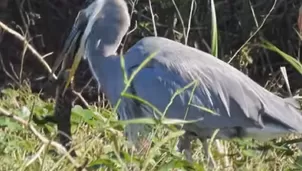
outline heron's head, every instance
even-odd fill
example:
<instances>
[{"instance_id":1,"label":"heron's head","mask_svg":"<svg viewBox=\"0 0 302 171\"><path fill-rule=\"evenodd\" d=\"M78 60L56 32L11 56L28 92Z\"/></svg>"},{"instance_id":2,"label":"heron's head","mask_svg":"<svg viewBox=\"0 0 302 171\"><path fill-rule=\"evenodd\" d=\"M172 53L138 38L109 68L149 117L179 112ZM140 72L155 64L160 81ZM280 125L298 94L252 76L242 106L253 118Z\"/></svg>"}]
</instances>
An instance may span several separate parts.
<instances>
[{"instance_id":1,"label":"heron's head","mask_svg":"<svg viewBox=\"0 0 302 171\"><path fill-rule=\"evenodd\" d=\"M63 53L68 54L73 52L72 56L79 52L79 55L85 59L89 56L89 53L97 52L101 56L106 56L114 54L118 47L123 37L126 33L130 25L130 19L127 6L124 0L86 0L84 9L80 10L75 20L73 27L64 44Z\"/></svg>"},{"instance_id":2,"label":"heron's head","mask_svg":"<svg viewBox=\"0 0 302 171\"><path fill-rule=\"evenodd\" d=\"M62 53L61 52L62 56L67 56L71 55L74 56L74 62L71 71L71 77L75 71L82 57L88 60L91 70L91 64L93 64L93 60L96 60L101 57L106 57L115 54L116 51L123 37L126 33L130 25L130 18L125 0L87 0L84 9L80 10L76 18L72 29L65 42Z\"/></svg>"}]
</instances>

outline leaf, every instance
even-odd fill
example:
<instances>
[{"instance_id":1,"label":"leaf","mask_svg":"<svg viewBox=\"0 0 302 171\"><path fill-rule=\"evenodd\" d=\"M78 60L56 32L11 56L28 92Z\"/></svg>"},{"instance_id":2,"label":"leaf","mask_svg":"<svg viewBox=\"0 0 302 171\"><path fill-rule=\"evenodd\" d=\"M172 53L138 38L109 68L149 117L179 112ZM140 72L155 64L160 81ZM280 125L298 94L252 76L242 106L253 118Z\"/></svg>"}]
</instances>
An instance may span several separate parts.
<instances>
[{"instance_id":1,"label":"leaf","mask_svg":"<svg viewBox=\"0 0 302 171\"><path fill-rule=\"evenodd\" d=\"M143 163L143 167L144 166L142 170L146 170L146 169L153 158L154 154L158 151L160 147L172 139L175 138L182 136L185 132L186 131L180 130L182 131L172 132L170 133L159 142L155 144L155 146L151 149L150 150L147 157L146 158L145 162Z\"/></svg>"},{"instance_id":2,"label":"leaf","mask_svg":"<svg viewBox=\"0 0 302 171\"><path fill-rule=\"evenodd\" d=\"M211 14L212 18L211 16L212 21L211 19L212 25L212 41L211 48L212 50L211 54L216 57L218 56L218 37L217 20L216 16L215 5L214 0L211 0Z\"/></svg>"},{"instance_id":3,"label":"leaf","mask_svg":"<svg viewBox=\"0 0 302 171\"><path fill-rule=\"evenodd\" d=\"M93 126L97 125L97 121L92 119L96 118L94 117L94 113L89 109L84 109L80 106L76 105L72 110L73 117L72 115L73 121L74 121L79 123L81 120L82 118L84 122L85 122L91 126Z\"/></svg>"},{"instance_id":4,"label":"leaf","mask_svg":"<svg viewBox=\"0 0 302 171\"><path fill-rule=\"evenodd\" d=\"M2 117L0 117L0 127L6 127L11 131L18 131L23 129L23 127L17 123L13 121L8 118Z\"/></svg>"},{"instance_id":5,"label":"leaf","mask_svg":"<svg viewBox=\"0 0 302 171\"><path fill-rule=\"evenodd\" d=\"M203 120L203 118L196 120L188 120L174 119L168 119L164 118L161 123L165 125L177 125L184 124L188 124L200 121L201 120Z\"/></svg>"},{"instance_id":6,"label":"leaf","mask_svg":"<svg viewBox=\"0 0 302 171\"><path fill-rule=\"evenodd\" d=\"M126 125L129 124L147 124L154 125L158 124L169 125L174 125L187 124L197 122L200 120L189 120L173 119L167 119L165 118L161 120L162 121L152 118L140 118L138 119L133 119L117 121L118 124Z\"/></svg>"},{"instance_id":7,"label":"leaf","mask_svg":"<svg viewBox=\"0 0 302 171\"><path fill-rule=\"evenodd\" d=\"M302 73L302 64L297 60L293 57L287 54L269 42L263 39L262 40L263 43L262 46L263 47L277 53L293 66L301 75Z\"/></svg>"},{"instance_id":8,"label":"leaf","mask_svg":"<svg viewBox=\"0 0 302 171\"><path fill-rule=\"evenodd\" d=\"M258 152L257 151L249 149L245 149L247 150L242 150L242 154L245 156L250 157L254 157L260 155L256 153Z\"/></svg>"},{"instance_id":9,"label":"leaf","mask_svg":"<svg viewBox=\"0 0 302 171\"><path fill-rule=\"evenodd\" d=\"M88 164L88 167L92 169L99 169L105 166L109 168L116 168L116 164L119 162L117 160L109 157L110 156L104 155L100 157L102 158L100 159L98 159L93 161Z\"/></svg>"},{"instance_id":10,"label":"leaf","mask_svg":"<svg viewBox=\"0 0 302 171\"><path fill-rule=\"evenodd\" d=\"M189 104L192 106L204 111L214 115L218 115L219 117L219 114L212 110L205 107L200 106L192 104Z\"/></svg>"},{"instance_id":11,"label":"leaf","mask_svg":"<svg viewBox=\"0 0 302 171\"><path fill-rule=\"evenodd\" d=\"M9 129L12 131L18 131L23 129L22 126L19 125L19 124L8 119L8 121L7 119L5 124L8 128Z\"/></svg>"},{"instance_id":12,"label":"leaf","mask_svg":"<svg viewBox=\"0 0 302 171\"><path fill-rule=\"evenodd\" d=\"M193 170L199 171L203 171L205 170L204 167L196 164L192 165L192 164L185 160L175 160L175 159L163 165L159 166L159 167L158 171L162 171L178 169Z\"/></svg>"},{"instance_id":13,"label":"leaf","mask_svg":"<svg viewBox=\"0 0 302 171\"><path fill-rule=\"evenodd\" d=\"M79 116L81 116L85 121L90 120L92 119L94 114L91 110L87 109L83 109L82 107L78 106L77 106L71 111L73 112Z\"/></svg>"},{"instance_id":14,"label":"leaf","mask_svg":"<svg viewBox=\"0 0 302 171\"><path fill-rule=\"evenodd\" d=\"M138 118L140 119L135 119L123 120L117 121L117 123L122 125L133 124L147 124L154 125L158 123L155 119L151 118Z\"/></svg>"}]
</instances>

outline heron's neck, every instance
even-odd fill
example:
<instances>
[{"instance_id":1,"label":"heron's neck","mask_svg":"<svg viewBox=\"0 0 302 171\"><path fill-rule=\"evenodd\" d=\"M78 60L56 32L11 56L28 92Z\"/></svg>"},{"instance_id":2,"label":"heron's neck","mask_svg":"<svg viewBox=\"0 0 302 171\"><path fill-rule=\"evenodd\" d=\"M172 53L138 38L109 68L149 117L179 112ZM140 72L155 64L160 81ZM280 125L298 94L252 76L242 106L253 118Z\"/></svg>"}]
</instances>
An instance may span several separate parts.
<instances>
[{"instance_id":1,"label":"heron's neck","mask_svg":"<svg viewBox=\"0 0 302 171\"><path fill-rule=\"evenodd\" d=\"M113 106L114 105L118 99L122 88L123 87L118 87L124 83L118 83L118 81L122 80L122 76L121 72L120 61L119 56L115 55L112 55L107 57L101 56L92 57L88 59L90 69L95 79L97 80L98 84L101 88L101 89L106 95L109 99Z\"/></svg>"}]
</instances>

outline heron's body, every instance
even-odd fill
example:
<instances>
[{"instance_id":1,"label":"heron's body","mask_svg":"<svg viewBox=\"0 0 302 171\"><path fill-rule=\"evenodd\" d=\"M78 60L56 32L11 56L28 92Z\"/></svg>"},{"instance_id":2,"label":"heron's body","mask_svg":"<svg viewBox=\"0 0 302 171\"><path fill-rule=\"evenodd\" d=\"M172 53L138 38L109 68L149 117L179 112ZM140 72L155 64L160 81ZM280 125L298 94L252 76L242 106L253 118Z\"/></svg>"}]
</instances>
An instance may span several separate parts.
<instances>
[{"instance_id":1,"label":"heron's body","mask_svg":"<svg viewBox=\"0 0 302 171\"><path fill-rule=\"evenodd\" d=\"M268 138L267 135L277 136L281 133L286 133L290 131L295 131L302 132L302 117L294 104L271 93L259 85L236 69L220 60L207 53L195 49L165 38L155 37L148 37L142 39L125 53L125 68L129 77L137 67L147 58L155 52L157 52L149 64L140 71L135 78L129 91L135 95L149 102L163 112L176 91L183 88L194 81L197 83L194 89L194 85L180 93L173 101L166 114L166 118L172 118L192 120L200 120L198 122L186 125L185 129L201 137L207 138L212 135L213 131L218 128L223 128L220 132L220 138L230 138L240 136L260 136L255 138L262 138L260 129L269 131L262 136ZM103 58L94 58L96 61L91 60L92 66L95 70L95 75L111 103L115 105L119 98L122 90L124 89L123 72L121 68L119 56L110 56ZM131 99L123 98L123 102L119 110L122 119L132 119L140 117L153 117L152 109L144 105L133 102ZM206 111L195 106L207 108L215 112L215 114ZM139 113L132 113L135 111L143 111ZM192 98L190 103L191 93Z\"/></svg>"},{"instance_id":2,"label":"heron's body","mask_svg":"<svg viewBox=\"0 0 302 171\"><path fill-rule=\"evenodd\" d=\"M136 76L127 91L147 101L163 112L176 92L192 82L196 83L176 96L165 114L166 118L173 118L200 121L184 125L185 130L203 139L210 137L215 129L220 128L218 138L227 138L249 136L256 138L267 138L290 132L302 132L302 116L295 103L290 100L281 98L268 91L239 71L226 63L209 54L174 41L158 37L146 37L135 44L124 54L125 66L128 77L149 55L156 53L152 59ZM127 31L130 24L130 18L127 11L127 6L123 0L95 0L89 7L80 13L69 39L73 39L76 32L83 32L78 51L78 55L85 57L88 61L92 73L113 106L115 106L124 88L124 74L121 67L120 57L114 54L117 48ZM123 97L118 109L120 119L131 119L143 117L155 117L151 108L135 100ZM136 139L136 133L142 128L130 124L127 128L129 138ZM83 31L79 29L86 23L86 27ZM210 109L214 114L204 109Z\"/></svg>"}]
</instances>

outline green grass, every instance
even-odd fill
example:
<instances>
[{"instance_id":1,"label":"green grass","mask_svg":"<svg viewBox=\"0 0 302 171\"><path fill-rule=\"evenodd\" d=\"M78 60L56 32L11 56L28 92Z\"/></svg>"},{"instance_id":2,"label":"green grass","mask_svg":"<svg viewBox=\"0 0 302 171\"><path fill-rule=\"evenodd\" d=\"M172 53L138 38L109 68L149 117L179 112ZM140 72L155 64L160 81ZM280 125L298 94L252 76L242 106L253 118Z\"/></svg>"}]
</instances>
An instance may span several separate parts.
<instances>
[{"instance_id":1,"label":"green grass","mask_svg":"<svg viewBox=\"0 0 302 171\"><path fill-rule=\"evenodd\" d=\"M74 141L73 144L78 155L76 161L81 164L86 164L92 170L93 167L100 166L99 170L169 170L173 168L178 168L184 170L203 170L208 168L203 159L202 147L200 141L193 141L193 156L195 163L191 164L186 161L183 155L177 152L173 144L175 139L182 134L182 132L169 130L162 127L156 133L152 140L153 142L150 148L146 148L139 152L132 151L123 135L123 126L117 124L116 115L112 112L91 106L90 110L75 106L72 112L72 132ZM28 165L30 158L37 154L43 144L28 128L8 118L0 117L0 160L1 166L0 170L74 170L74 165L62 154L58 153L54 147L46 144L45 148L40 153L38 158ZM285 147L281 148L273 147L267 151L258 151L250 149L262 144L248 140L234 140L225 142L228 151L230 161L234 170L291 170L295 168L301 168L298 163L302 164L300 160L299 151L295 151L290 147ZM35 115L43 116L53 113L54 102L50 101L46 102L41 100L38 94L31 93L28 87L24 85L24 88L18 90L6 89L2 91L3 94L0 100L0 106L6 109L25 120L29 120L32 110ZM50 139L54 139L57 130L53 124L48 124L44 126L38 126L33 123L31 123L40 133ZM212 152L219 166L218 170L225 170L223 162L223 155L218 153L215 144L213 144Z\"/></svg>"},{"instance_id":2,"label":"green grass","mask_svg":"<svg viewBox=\"0 0 302 171\"><path fill-rule=\"evenodd\" d=\"M183 122L175 120L165 120L161 118L160 122L148 119L144 119L133 121L119 122L115 112L99 107L93 106L89 109L84 109L79 106L74 106L72 113L72 125L73 145L78 156L76 162L91 170L158 170L162 171L171 170L206 170L208 167L204 159L202 147L201 143L196 140L192 143L194 163L188 163L183 155L175 150L175 140L184 133L183 132L172 129L167 129L165 125L179 123ZM48 144L44 144L29 128L7 117L0 116L0 170L6 171L11 170L75 170L74 164L62 153L60 153L52 146ZM215 143L211 144L211 151L218 165L217 170L240 170L244 171L289 170L302 170L302 164L301 152L293 145L286 145L279 147L270 144L257 142L248 139L246 140L238 140L222 141L227 150L230 166L225 168L224 155L219 153ZM54 109L54 102L51 100L45 102L39 98L39 94L35 94L31 92L29 87L25 84L22 88L17 90L9 89L2 90L0 100L0 107L8 110L15 115L29 122L32 115L45 116L53 113ZM142 143L142 148L134 152L123 135L124 125L131 122L136 123L141 122L153 125L152 138L152 144L150 148L147 143ZM218 57L218 37L217 22L214 5L214 0L211 1L212 21L212 37L211 52L213 56ZM301 73L301 64L291 57L270 43L265 41L263 47L278 53L298 71ZM57 130L54 124L47 124L42 127L30 122L41 134L51 140L55 141ZM122 93L123 96L142 101L137 97L133 97L126 93L126 91L135 75L146 63L143 62L129 79L125 74L125 89ZM80 56L77 56L72 68L69 81L74 73L80 61ZM270 149L265 151L253 150L267 144ZM278 139L278 141L295 137L293 134L287 137ZM123 67L124 61L120 60Z\"/></svg>"}]
</instances>

